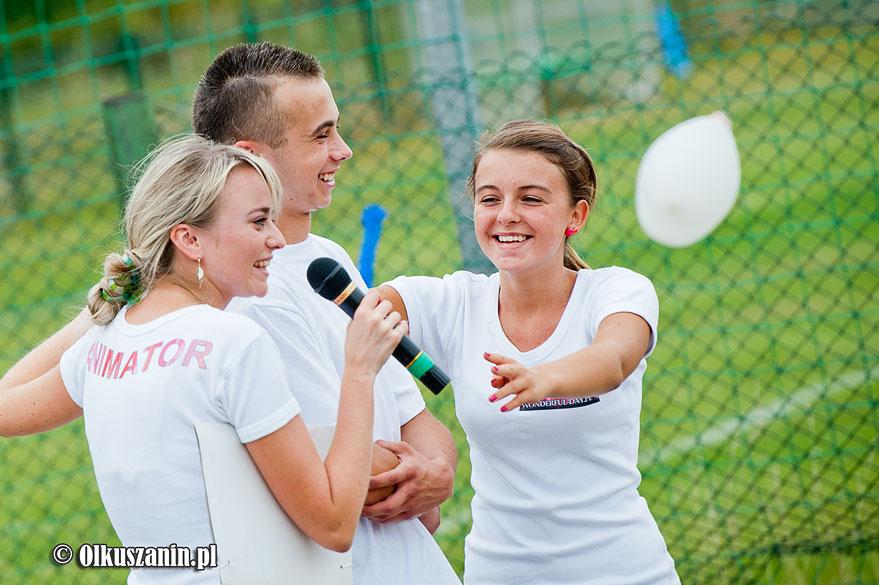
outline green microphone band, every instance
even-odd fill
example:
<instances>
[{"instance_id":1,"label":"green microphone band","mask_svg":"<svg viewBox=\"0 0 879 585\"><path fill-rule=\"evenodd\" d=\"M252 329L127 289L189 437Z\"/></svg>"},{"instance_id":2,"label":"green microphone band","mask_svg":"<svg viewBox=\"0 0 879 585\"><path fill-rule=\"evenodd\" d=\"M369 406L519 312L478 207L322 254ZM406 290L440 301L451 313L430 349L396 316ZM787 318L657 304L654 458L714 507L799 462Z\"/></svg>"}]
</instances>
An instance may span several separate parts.
<instances>
[{"instance_id":1,"label":"green microphone band","mask_svg":"<svg viewBox=\"0 0 879 585\"><path fill-rule=\"evenodd\" d=\"M434 363L428 355L422 351L407 367L407 368L414 377L419 378L434 366Z\"/></svg>"}]
</instances>

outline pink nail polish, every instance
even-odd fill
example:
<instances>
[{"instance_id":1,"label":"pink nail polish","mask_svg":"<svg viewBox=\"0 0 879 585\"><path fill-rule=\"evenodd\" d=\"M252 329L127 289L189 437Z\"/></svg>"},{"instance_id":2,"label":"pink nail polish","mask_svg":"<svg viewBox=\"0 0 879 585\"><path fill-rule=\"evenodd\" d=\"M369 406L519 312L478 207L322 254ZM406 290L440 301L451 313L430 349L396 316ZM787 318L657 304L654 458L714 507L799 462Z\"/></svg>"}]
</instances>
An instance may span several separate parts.
<instances>
[{"instance_id":1,"label":"pink nail polish","mask_svg":"<svg viewBox=\"0 0 879 585\"><path fill-rule=\"evenodd\" d=\"M492 373L497 374L499 371L498 367L494 366L491 369Z\"/></svg>"},{"instance_id":2,"label":"pink nail polish","mask_svg":"<svg viewBox=\"0 0 879 585\"><path fill-rule=\"evenodd\" d=\"M487 359L489 358L491 354L487 352L486 351L483 355L484 358Z\"/></svg>"},{"instance_id":3,"label":"pink nail polish","mask_svg":"<svg viewBox=\"0 0 879 585\"><path fill-rule=\"evenodd\" d=\"M492 395L489 397L489 401L493 403L494 402L497 400L497 396L496 395Z\"/></svg>"},{"instance_id":4,"label":"pink nail polish","mask_svg":"<svg viewBox=\"0 0 879 585\"><path fill-rule=\"evenodd\" d=\"M500 412L506 412L508 409L506 405L502 406L501 406L500 410L502 411Z\"/></svg>"}]
</instances>

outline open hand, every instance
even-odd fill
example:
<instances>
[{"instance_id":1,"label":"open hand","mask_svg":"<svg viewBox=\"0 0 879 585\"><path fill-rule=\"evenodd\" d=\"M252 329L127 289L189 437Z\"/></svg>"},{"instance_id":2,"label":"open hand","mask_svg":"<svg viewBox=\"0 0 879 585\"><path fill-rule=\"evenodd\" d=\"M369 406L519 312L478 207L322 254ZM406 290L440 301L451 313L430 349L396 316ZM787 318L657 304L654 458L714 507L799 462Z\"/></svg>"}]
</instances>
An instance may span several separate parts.
<instances>
[{"instance_id":1,"label":"open hand","mask_svg":"<svg viewBox=\"0 0 879 585\"><path fill-rule=\"evenodd\" d=\"M501 406L501 410L505 412L512 410L526 403L538 402L550 395L557 384L549 372L539 365L528 369L515 360L499 354L484 353L484 358L494 365L491 369L493 376L490 384L497 390L489 396L489 402L495 402L513 394L514 398Z\"/></svg>"}]
</instances>

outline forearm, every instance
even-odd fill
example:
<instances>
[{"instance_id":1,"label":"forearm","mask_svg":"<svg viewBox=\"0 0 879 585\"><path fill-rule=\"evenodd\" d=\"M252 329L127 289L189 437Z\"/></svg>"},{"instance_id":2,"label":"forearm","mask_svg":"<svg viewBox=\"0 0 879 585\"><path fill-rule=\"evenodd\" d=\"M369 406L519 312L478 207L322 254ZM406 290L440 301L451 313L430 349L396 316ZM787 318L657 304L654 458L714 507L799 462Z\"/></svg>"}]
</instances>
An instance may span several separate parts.
<instances>
[{"instance_id":1,"label":"forearm","mask_svg":"<svg viewBox=\"0 0 879 585\"><path fill-rule=\"evenodd\" d=\"M606 345L599 345L588 347L558 360L534 366L534 370L546 376L551 382L550 395L554 397L589 397L606 393L618 387L626 377L618 351Z\"/></svg>"},{"instance_id":2,"label":"forearm","mask_svg":"<svg viewBox=\"0 0 879 585\"><path fill-rule=\"evenodd\" d=\"M353 530L359 517L361 508L367 494L372 458L373 401L372 396L374 376L347 371L343 374L335 435L325 462L329 483L333 512L337 516L339 523Z\"/></svg>"},{"instance_id":3,"label":"forearm","mask_svg":"<svg viewBox=\"0 0 879 585\"><path fill-rule=\"evenodd\" d=\"M613 314L602 320L595 337L589 346L561 359L531 367L526 367L505 355L486 353L483 358L493 364L491 386L497 390L488 396L489 403L500 401L500 410L505 413L515 410L525 404L539 402L549 397L587 397L605 393L616 389L635 370L650 348L650 327L644 319L634 313L622 312ZM511 401L504 399L513 394Z\"/></svg>"},{"instance_id":4,"label":"forearm","mask_svg":"<svg viewBox=\"0 0 879 585\"><path fill-rule=\"evenodd\" d=\"M636 314L622 312L613 314L602 320L595 337L590 345L558 360L527 368L502 356L489 356L485 358L497 365L491 369L495 376L491 385L502 390L498 394L519 393L518 399L504 405L508 411L522 403L547 397L583 397L594 396L614 390L635 370L650 348L651 330L646 321Z\"/></svg>"},{"instance_id":5,"label":"forearm","mask_svg":"<svg viewBox=\"0 0 879 585\"><path fill-rule=\"evenodd\" d=\"M356 376L347 371L342 380L340 405L334 437L325 461L321 459L300 416L295 417L280 429L246 445L250 455L273 494L289 518L293 520L305 534L322 546L341 552L349 549L353 540L367 486L372 449L372 386L374 376Z\"/></svg>"},{"instance_id":6,"label":"forearm","mask_svg":"<svg viewBox=\"0 0 879 585\"><path fill-rule=\"evenodd\" d=\"M35 380L46 373L59 364L62 355L68 349L92 327L93 323L87 308L84 308L74 319L19 360L0 380L0 391L14 386L18 386Z\"/></svg>"},{"instance_id":7,"label":"forearm","mask_svg":"<svg viewBox=\"0 0 879 585\"><path fill-rule=\"evenodd\" d=\"M58 366L56 366L36 379L20 385L8 385L0 395L0 436L7 437L26 435L44 432L62 425L82 415L82 409L74 402L63 383Z\"/></svg>"}]
</instances>

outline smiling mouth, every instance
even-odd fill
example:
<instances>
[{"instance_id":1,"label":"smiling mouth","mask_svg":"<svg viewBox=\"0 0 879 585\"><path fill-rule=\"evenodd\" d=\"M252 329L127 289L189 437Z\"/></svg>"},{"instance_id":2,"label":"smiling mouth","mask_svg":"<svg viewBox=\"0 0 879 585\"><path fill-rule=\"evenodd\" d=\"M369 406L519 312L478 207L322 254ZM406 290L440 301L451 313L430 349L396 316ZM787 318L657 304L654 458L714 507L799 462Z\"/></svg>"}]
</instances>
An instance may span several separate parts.
<instances>
[{"instance_id":1,"label":"smiling mouth","mask_svg":"<svg viewBox=\"0 0 879 585\"><path fill-rule=\"evenodd\" d=\"M264 260L259 260L255 262L254 262L253 266L260 269L267 269L271 261L271 259L266 259Z\"/></svg>"},{"instance_id":2,"label":"smiling mouth","mask_svg":"<svg viewBox=\"0 0 879 585\"><path fill-rule=\"evenodd\" d=\"M496 235L492 237L496 240L501 243L514 243L523 242L532 237L529 236L517 234L515 235Z\"/></svg>"},{"instance_id":3,"label":"smiling mouth","mask_svg":"<svg viewBox=\"0 0 879 585\"><path fill-rule=\"evenodd\" d=\"M318 175L319 179L323 182L330 186L335 186L336 182L335 181L335 171L330 173L323 173Z\"/></svg>"}]
</instances>

